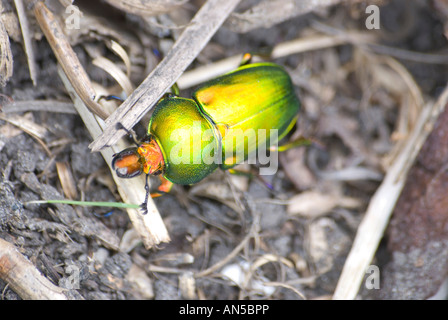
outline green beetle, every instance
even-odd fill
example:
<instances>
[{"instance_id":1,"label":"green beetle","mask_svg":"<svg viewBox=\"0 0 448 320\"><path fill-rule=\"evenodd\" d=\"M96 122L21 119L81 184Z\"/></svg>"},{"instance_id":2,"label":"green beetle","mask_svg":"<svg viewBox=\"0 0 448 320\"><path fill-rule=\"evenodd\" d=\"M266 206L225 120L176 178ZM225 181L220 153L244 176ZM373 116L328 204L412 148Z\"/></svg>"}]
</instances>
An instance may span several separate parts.
<instances>
[{"instance_id":1,"label":"green beetle","mask_svg":"<svg viewBox=\"0 0 448 320\"><path fill-rule=\"evenodd\" d=\"M128 148L114 155L112 166L120 178L131 178L144 173L148 175L161 175L162 184L158 188L159 193L151 194L152 198L170 191L173 184L191 185L198 182L210 174L219 167L224 170L229 169L253 156L260 147L268 148L286 135L295 123L300 104L289 76L283 68L276 64L264 62L243 65L235 70L205 83L194 91L191 99L184 98L168 94L159 101L155 108L148 127L148 134L141 142L138 147ZM148 188L144 206L149 195Z\"/></svg>"}]
</instances>

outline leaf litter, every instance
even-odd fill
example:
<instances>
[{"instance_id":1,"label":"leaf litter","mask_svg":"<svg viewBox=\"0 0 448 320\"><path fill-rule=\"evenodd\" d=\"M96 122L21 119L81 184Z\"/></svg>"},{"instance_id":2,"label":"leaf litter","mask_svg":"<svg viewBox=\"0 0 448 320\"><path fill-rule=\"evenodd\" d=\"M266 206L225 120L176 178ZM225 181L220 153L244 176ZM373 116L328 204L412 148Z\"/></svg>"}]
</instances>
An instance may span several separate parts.
<instances>
[{"instance_id":1,"label":"leaf litter","mask_svg":"<svg viewBox=\"0 0 448 320\"><path fill-rule=\"evenodd\" d=\"M229 17L179 80L183 96L189 96L192 87L212 76L215 65L231 71L239 54L273 48L274 61L287 69L303 102L297 129L289 139L303 135L313 138L313 146L288 150L280 155L279 171L273 176L263 177L272 187L271 191L257 178L232 177L219 171L193 187L176 186L172 193L154 201L155 214L159 214L170 238L149 243L145 239L161 230L148 230L144 221L121 210L75 207L67 205L42 205L26 204L29 200L69 197L90 201L123 201L123 190L134 186L115 185L105 160L87 148L92 141L90 124L74 113L73 102L103 108L104 114L111 114L117 103L92 100L84 93L77 101L58 72L55 48L50 47L27 1L23 1L27 13L18 17L15 8L17 1L2 1L0 13L0 81L2 98L0 118L0 236L11 260L27 257L33 262L25 267L38 269L54 286L53 291L34 296L21 288L20 281L6 282L7 277L22 275L0 273L0 289L3 299L38 299L59 296L58 288L73 289L65 297L75 299L327 299L333 296L364 299L377 298L424 299L434 294L448 276L443 268L447 244L443 231L447 221L444 213L437 213L446 200L438 194L444 190L446 165L442 160L423 177L418 168L410 170L407 183L384 237L381 229L368 229L390 244L386 247L377 243L372 252L379 252L367 263L379 265L385 276L379 294L366 289L343 295L341 272L371 199L402 152L423 111L440 98L446 83L446 15L423 1L410 3L400 0L368 1L381 9L381 29L369 31L365 26L365 3L361 1L310 1L308 7L294 7L295 1L244 1ZM64 25L66 1L51 1L48 7L62 28L67 46L75 54L59 61L76 93L82 90L69 72L82 73L92 84L85 92L128 96L172 49L175 42L199 9L197 2L173 1L163 6L154 0L142 11L140 1L108 1L99 7L86 1L78 2L82 15L78 31ZM427 157L445 157L437 150L444 145L440 134L432 133L440 139L429 138L417 159L417 165ZM70 265L80 271L79 288L70 288ZM149 118L147 114L134 128L138 136L143 136ZM436 7L444 8L444 1L433 1ZM415 276L422 267L425 271L420 279ZM383 256L386 251L391 258L385 262ZM20 29L25 18L28 29ZM30 41L37 50L30 52ZM11 244L21 250L11 251ZM132 193L145 194L136 188Z\"/></svg>"}]
</instances>

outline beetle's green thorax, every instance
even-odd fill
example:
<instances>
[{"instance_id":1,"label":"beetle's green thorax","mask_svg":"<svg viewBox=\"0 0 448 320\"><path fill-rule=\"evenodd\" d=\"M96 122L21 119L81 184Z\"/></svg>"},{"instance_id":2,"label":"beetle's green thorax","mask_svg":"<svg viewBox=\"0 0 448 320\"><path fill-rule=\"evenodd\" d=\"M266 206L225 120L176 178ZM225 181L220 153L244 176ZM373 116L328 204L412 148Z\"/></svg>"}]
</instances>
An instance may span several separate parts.
<instances>
[{"instance_id":1,"label":"beetle's green thorax","mask_svg":"<svg viewBox=\"0 0 448 320\"><path fill-rule=\"evenodd\" d=\"M270 145L277 142L271 139L271 130L276 130L277 136L282 137L288 130L296 119L300 104L294 92L294 88L289 76L283 68L273 63L257 63L243 66L235 70L204 84L193 93L193 97L207 116L219 127L226 130L219 130L222 135L222 168L227 169L246 160L261 144ZM265 129L266 136L258 134ZM241 153L237 153L237 151L245 150Z\"/></svg>"},{"instance_id":2,"label":"beetle's green thorax","mask_svg":"<svg viewBox=\"0 0 448 320\"><path fill-rule=\"evenodd\" d=\"M218 161L215 161L215 156L220 147L220 140L219 133L209 118L204 115L200 108L194 100L178 97L168 97L161 100L156 107L150 121L148 129L148 133L154 136L162 152L165 164L164 177L170 181L177 184L192 184L198 182L215 170L218 166Z\"/></svg>"}]
</instances>

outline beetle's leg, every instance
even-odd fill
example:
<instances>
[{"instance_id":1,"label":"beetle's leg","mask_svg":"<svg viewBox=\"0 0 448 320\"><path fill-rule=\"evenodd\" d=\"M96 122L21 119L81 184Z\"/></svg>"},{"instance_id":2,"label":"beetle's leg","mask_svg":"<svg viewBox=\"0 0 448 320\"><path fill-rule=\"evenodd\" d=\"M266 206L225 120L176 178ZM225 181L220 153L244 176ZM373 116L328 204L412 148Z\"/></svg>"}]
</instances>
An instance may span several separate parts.
<instances>
[{"instance_id":1,"label":"beetle's leg","mask_svg":"<svg viewBox=\"0 0 448 320\"><path fill-rule=\"evenodd\" d=\"M180 90L178 85L176 81L172 86L171 88L172 92L175 96L179 96L180 94Z\"/></svg>"},{"instance_id":2,"label":"beetle's leg","mask_svg":"<svg viewBox=\"0 0 448 320\"><path fill-rule=\"evenodd\" d=\"M157 103L158 103L163 100L167 98L171 98L176 97L180 95L180 91L178 86L175 82L171 88L171 91L173 92L168 92L164 93L160 99L159 99Z\"/></svg>"},{"instance_id":3,"label":"beetle's leg","mask_svg":"<svg viewBox=\"0 0 448 320\"><path fill-rule=\"evenodd\" d=\"M161 175L160 174L160 179L162 183L158 188L158 190L164 193L169 193L171 190L173 186L173 183L165 178Z\"/></svg>"},{"instance_id":4,"label":"beetle's leg","mask_svg":"<svg viewBox=\"0 0 448 320\"><path fill-rule=\"evenodd\" d=\"M131 131L124 127L122 123L120 122L119 121L116 125L116 129L119 130L121 129L125 131L131 137L133 141L137 146L138 148L139 144L138 142L135 138L135 133L134 135ZM101 96L99 99L99 100L104 99L107 101L112 100L117 100L121 102L125 102L123 101L125 100L120 97L113 95L110 95L106 96Z\"/></svg>"},{"instance_id":5,"label":"beetle's leg","mask_svg":"<svg viewBox=\"0 0 448 320\"><path fill-rule=\"evenodd\" d=\"M121 130L121 129L125 131L127 135L129 135L132 140L137 147L141 146L140 145L140 144L135 137L136 136L133 130L129 130L123 126L124 125L120 122L117 122L116 127L117 130Z\"/></svg>"},{"instance_id":6,"label":"beetle's leg","mask_svg":"<svg viewBox=\"0 0 448 320\"><path fill-rule=\"evenodd\" d=\"M245 53L243 56L241 63L240 61L240 66L243 66L251 63L252 59L252 54L250 53Z\"/></svg>"},{"instance_id":7,"label":"beetle's leg","mask_svg":"<svg viewBox=\"0 0 448 320\"><path fill-rule=\"evenodd\" d=\"M169 193L171 190L173 186L173 183L169 181L161 175L160 176L161 184L158 188L158 192L152 193L151 192L151 197L154 198L159 197L166 193Z\"/></svg>"},{"instance_id":8,"label":"beetle's leg","mask_svg":"<svg viewBox=\"0 0 448 320\"><path fill-rule=\"evenodd\" d=\"M293 148L301 146L308 146L312 144L313 142L312 140L301 136L301 137L298 138L281 146L278 146L274 145L270 147L269 148L270 151L275 151L282 152L290 149ZM297 117L295 117L288 126L287 128L278 139L278 141L279 141L285 137L293 128L297 121Z\"/></svg>"},{"instance_id":9,"label":"beetle's leg","mask_svg":"<svg viewBox=\"0 0 448 320\"><path fill-rule=\"evenodd\" d=\"M297 121L297 117L294 117L293 119L284 132L278 137L278 141L282 140L294 127Z\"/></svg>"},{"instance_id":10,"label":"beetle's leg","mask_svg":"<svg viewBox=\"0 0 448 320\"><path fill-rule=\"evenodd\" d=\"M308 146L312 144L313 142L312 140L304 137L300 137L297 139L280 146L272 146L268 149L271 151L274 151L283 152L292 148L298 147L301 146Z\"/></svg>"},{"instance_id":11,"label":"beetle's leg","mask_svg":"<svg viewBox=\"0 0 448 320\"><path fill-rule=\"evenodd\" d=\"M167 92L163 94L161 98L157 101L157 104L161 102L163 100L169 98L173 98L177 96L179 96L174 93L170 92ZM176 84L175 84L176 86L178 85Z\"/></svg>"},{"instance_id":12,"label":"beetle's leg","mask_svg":"<svg viewBox=\"0 0 448 320\"><path fill-rule=\"evenodd\" d=\"M254 177L260 180L262 183L264 185L270 189L272 190L273 188L273 186L264 179L257 173L248 172L235 169L228 169L228 171L230 174L235 175L245 176L249 178L254 178Z\"/></svg>"},{"instance_id":13,"label":"beetle's leg","mask_svg":"<svg viewBox=\"0 0 448 320\"><path fill-rule=\"evenodd\" d=\"M244 54L239 66L241 67L242 66L252 63L252 59L254 55L265 59L269 59L271 56L272 52L272 48L265 48L253 53L249 53L249 52Z\"/></svg>"},{"instance_id":14,"label":"beetle's leg","mask_svg":"<svg viewBox=\"0 0 448 320\"><path fill-rule=\"evenodd\" d=\"M171 98L176 97L173 93L169 92L167 92L163 94L162 97L156 102L158 103L163 100L167 98Z\"/></svg>"},{"instance_id":15,"label":"beetle's leg","mask_svg":"<svg viewBox=\"0 0 448 320\"><path fill-rule=\"evenodd\" d=\"M145 198L144 202L140 205L140 207L142 211L143 215L146 215L148 211L147 212L147 207L148 199L150 194L149 181L149 174L146 174L145 183L145 189L146 193L145 194Z\"/></svg>"},{"instance_id":16,"label":"beetle's leg","mask_svg":"<svg viewBox=\"0 0 448 320\"><path fill-rule=\"evenodd\" d=\"M159 99L157 103L158 103L162 100L167 98L171 98L176 97L180 95L180 90L177 84L178 83L174 83L170 90L173 92L168 92L164 93L160 99Z\"/></svg>"},{"instance_id":17,"label":"beetle's leg","mask_svg":"<svg viewBox=\"0 0 448 320\"><path fill-rule=\"evenodd\" d=\"M144 202L140 206L144 215L147 214L147 204L149 197L154 198L162 196L165 193L167 193L172 189L173 183L164 178L161 174L160 179L162 182L158 189L159 192L154 193L150 193L149 180L149 174L146 175L145 187L146 195L145 193L145 198Z\"/></svg>"},{"instance_id":18,"label":"beetle's leg","mask_svg":"<svg viewBox=\"0 0 448 320\"><path fill-rule=\"evenodd\" d=\"M120 97L113 95L108 95L106 96L100 96L98 100L98 101L102 99L105 99L106 101L115 100L122 102L124 102L124 99Z\"/></svg>"}]
</instances>

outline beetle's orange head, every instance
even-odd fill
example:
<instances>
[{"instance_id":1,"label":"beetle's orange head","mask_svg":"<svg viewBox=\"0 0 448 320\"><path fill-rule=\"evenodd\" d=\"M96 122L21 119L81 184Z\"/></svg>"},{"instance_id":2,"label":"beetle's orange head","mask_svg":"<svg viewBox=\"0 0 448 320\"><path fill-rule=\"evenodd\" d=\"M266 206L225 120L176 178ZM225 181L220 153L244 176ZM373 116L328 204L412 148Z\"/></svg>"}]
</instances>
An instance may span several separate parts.
<instances>
[{"instance_id":1,"label":"beetle's orange head","mask_svg":"<svg viewBox=\"0 0 448 320\"><path fill-rule=\"evenodd\" d=\"M162 152L156 140L150 135L141 142L140 147L134 147L128 148L116 154L114 154L112 162L112 167L120 178L130 178L135 177L143 173L154 175L158 175L162 173L165 166Z\"/></svg>"}]
</instances>

